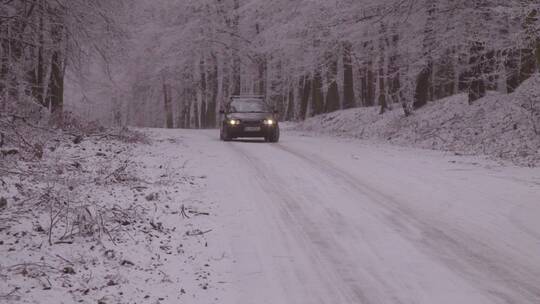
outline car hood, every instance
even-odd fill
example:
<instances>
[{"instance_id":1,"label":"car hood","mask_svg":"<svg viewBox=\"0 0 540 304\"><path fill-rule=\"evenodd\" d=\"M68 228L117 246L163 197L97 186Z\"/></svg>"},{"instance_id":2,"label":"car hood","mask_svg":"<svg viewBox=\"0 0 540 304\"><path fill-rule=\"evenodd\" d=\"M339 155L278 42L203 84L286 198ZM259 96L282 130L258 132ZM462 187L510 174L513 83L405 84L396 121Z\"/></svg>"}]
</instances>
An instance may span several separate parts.
<instances>
[{"instance_id":1,"label":"car hood","mask_svg":"<svg viewBox=\"0 0 540 304\"><path fill-rule=\"evenodd\" d=\"M232 119L245 120L249 121L269 119L273 118L273 115L270 113L231 113L227 115L227 119Z\"/></svg>"}]
</instances>

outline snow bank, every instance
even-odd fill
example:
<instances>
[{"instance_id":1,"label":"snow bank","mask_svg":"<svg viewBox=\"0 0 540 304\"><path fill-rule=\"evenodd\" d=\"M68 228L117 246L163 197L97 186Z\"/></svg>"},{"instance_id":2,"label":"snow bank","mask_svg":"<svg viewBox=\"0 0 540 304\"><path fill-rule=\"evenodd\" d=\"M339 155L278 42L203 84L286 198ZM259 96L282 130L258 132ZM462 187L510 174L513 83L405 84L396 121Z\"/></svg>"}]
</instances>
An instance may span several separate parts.
<instances>
[{"instance_id":1,"label":"snow bank","mask_svg":"<svg viewBox=\"0 0 540 304\"><path fill-rule=\"evenodd\" d=\"M429 104L409 117L404 116L402 110L398 107L382 115L378 115L379 107L359 108L335 112L311 118L294 126L294 130L342 136L350 136L364 139L383 140L393 144L448 151L462 154L487 155L500 159L509 160L516 164L524 166L540 166L540 75L537 74L526 82L513 94L502 94L491 92L485 97L469 105L465 94L456 95Z\"/></svg>"}]
</instances>

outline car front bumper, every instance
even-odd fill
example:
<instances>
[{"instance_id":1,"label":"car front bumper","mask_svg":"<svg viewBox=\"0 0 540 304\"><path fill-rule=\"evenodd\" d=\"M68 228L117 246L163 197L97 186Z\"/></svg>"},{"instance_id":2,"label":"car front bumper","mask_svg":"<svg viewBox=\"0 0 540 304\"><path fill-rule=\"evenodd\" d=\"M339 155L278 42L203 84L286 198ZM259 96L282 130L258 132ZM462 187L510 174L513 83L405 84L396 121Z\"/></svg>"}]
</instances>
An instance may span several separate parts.
<instances>
[{"instance_id":1,"label":"car front bumper","mask_svg":"<svg viewBox=\"0 0 540 304\"><path fill-rule=\"evenodd\" d=\"M271 135L279 127L277 123L273 125L268 125L261 123L241 123L237 125L227 125L228 132L229 136L233 138L240 137L267 137Z\"/></svg>"}]
</instances>

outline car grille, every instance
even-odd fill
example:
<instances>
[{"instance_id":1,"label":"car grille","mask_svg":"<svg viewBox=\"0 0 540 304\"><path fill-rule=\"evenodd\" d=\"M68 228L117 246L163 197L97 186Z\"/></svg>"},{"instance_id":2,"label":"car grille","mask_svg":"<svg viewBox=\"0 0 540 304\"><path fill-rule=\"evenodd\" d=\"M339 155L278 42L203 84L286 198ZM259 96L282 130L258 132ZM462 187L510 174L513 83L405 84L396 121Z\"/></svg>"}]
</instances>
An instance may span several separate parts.
<instances>
[{"instance_id":1,"label":"car grille","mask_svg":"<svg viewBox=\"0 0 540 304\"><path fill-rule=\"evenodd\" d=\"M242 124L245 126L260 126L262 122L263 121L259 120L257 121L242 121Z\"/></svg>"}]
</instances>

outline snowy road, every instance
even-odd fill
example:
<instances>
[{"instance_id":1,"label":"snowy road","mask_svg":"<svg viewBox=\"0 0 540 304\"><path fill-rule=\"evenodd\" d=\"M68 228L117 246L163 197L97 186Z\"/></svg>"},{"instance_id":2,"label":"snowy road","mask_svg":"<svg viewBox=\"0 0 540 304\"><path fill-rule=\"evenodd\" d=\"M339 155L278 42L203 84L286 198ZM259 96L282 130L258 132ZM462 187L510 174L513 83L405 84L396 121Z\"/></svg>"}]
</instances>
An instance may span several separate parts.
<instances>
[{"instance_id":1,"label":"snowy road","mask_svg":"<svg viewBox=\"0 0 540 304\"><path fill-rule=\"evenodd\" d=\"M226 256L232 260L229 271L230 282L225 282L230 303L370 303L540 303L540 170L497 166L489 162L437 152L400 148L343 139L284 135L281 144L270 144L254 141L224 143L217 140L217 131L164 131L159 135L179 139L193 152L192 166L208 176L208 198L219 203L222 215L214 237L220 238L229 247Z\"/></svg>"}]
</instances>

